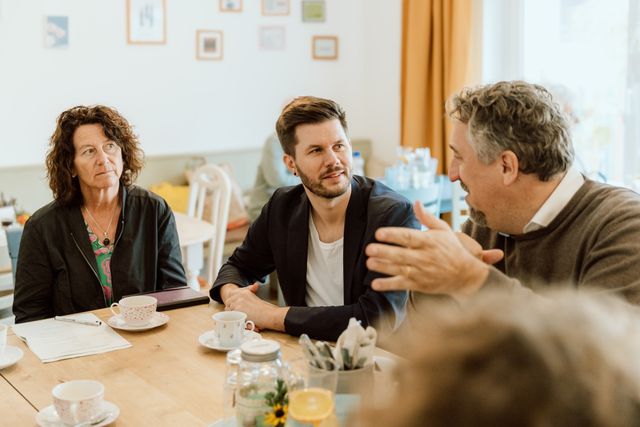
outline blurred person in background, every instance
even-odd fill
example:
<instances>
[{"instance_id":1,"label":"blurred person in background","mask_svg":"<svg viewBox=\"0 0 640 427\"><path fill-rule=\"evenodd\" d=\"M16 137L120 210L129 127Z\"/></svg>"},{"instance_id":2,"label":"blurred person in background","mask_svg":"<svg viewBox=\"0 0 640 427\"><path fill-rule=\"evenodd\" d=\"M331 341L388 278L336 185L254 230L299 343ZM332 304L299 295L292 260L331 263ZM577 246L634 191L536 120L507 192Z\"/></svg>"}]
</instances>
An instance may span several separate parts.
<instances>
[{"instance_id":1,"label":"blurred person in background","mask_svg":"<svg viewBox=\"0 0 640 427\"><path fill-rule=\"evenodd\" d=\"M286 166L284 160L284 152L276 134L274 133L267 138L263 147L255 181L249 200L248 213L250 222L255 221L260 214L263 207L277 188L296 185L300 183L300 178L294 175Z\"/></svg>"}]
</instances>

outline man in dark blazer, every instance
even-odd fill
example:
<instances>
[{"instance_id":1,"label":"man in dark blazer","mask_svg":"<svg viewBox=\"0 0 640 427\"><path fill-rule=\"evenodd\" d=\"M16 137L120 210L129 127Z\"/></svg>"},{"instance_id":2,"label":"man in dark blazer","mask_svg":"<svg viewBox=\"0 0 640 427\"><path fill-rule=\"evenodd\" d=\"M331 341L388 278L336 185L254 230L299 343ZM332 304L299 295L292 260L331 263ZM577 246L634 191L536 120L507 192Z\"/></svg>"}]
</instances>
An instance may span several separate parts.
<instances>
[{"instance_id":1,"label":"man in dark blazer","mask_svg":"<svg viewBox=\"0 0 640 427\"><path fill-rule=\"evenodd\" d=\"M364 246L374 241L374 232L382 226L419 228L410 203L402 196L380 183L351 173L352 153L347 133L346 115L338 104L329 100L311 97L301 97L295 99L284 108L276 124L277 133L285 153L283 160L290 171L301 178L302 184L277 190L252 225L243 244L238 247L220 271L209 294L214 300L224 303L227 309L245 312L258 328L284 331L293 335L307 334L318 339L335 340L346 327L350 317L356 317L364 326L374 325L383 333L392 331L402 320L407 296L405 292L375 292L370 285L372 280L382 275L367 270ZM257 282L273 271L277 271L279 281L287 307L277 307L255 296L258 286Z\"/></svg>"}]
</instances>

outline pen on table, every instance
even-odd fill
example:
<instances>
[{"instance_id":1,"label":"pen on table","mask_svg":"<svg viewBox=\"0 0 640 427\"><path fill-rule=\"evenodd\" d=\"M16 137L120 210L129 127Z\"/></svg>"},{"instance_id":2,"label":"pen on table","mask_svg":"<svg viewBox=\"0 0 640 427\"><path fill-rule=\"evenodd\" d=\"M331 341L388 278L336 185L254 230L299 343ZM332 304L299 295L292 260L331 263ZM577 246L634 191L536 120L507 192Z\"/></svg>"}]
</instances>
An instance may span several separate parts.
<instances>
[{"instance_id":1,"label":"pen on table","mask_svg":"<svg viewBox=\"0 0 640 427\"><path fill-rule=\"evenodd\" d=\"M99 326L103 323L99 320L91 321L87 321L69 317L54 316L54 320L74 323L91 326Z\"/></svg>"}]
</instances>

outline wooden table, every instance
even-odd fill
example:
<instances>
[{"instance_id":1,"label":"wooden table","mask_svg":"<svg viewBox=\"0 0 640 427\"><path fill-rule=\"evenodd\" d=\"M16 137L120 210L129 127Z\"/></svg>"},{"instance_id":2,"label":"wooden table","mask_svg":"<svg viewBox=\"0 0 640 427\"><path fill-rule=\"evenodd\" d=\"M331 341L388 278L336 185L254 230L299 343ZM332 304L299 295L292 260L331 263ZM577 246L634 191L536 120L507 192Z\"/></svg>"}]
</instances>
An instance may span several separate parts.
<instances>
[{"instance_id":1,"label":"wooden table","mask_svg":"<svg viewBox=\"0 0 640 427\"><path fill-rule=\"evenodd\" d=\"M203 248L204 242L211 240L215 233L215 229L211 223L198 219L194 218L182 213L174 212L177 230L183 257L183 263L186 273L188 285L199 292L200 286L197 280L198 274L203 266Z\"/></svg>"},{"instance_id":2,"label":"wooden table","mask_svg":"<svg viewBox=\"0 0 640 427\"><path fill-rule=\"evenodd\" d=\"M169 324L147 331L138 332L116 331L132 344L131 348L43 364L11 330L7 344L20 347L25 355L16 365L0 370L0 425L22 426L35 425L36 409L41 410L52 403L51 390L58 383L74 379L97 379L105 385L105 399L116 404L120 409L120 415L114 426L137 426L144 425L203 426L223 417L222 391L225 372L226 353L218 352L201 346L198 342L198 336L214 327L210 316L224 307L214 302L208 304L167 311L170 318ZM281 344L283 360L289 360L302 356L296 337L274 332L261 332L262 337L278 340ZM108 308L94 311L104 322L112 315Z\"/></svg>"},{"instance_id":3,"label":"wooden table","mask_svg":"<svg viewBox=\"0 0 640 427\"><path fill-rule=\"evenodd\" d=\"M12 386L6 379L0 377L0 425L5 426L18 426L35 424L35 418L37 410L16 390Z\"/></svg>"}]
</instances>

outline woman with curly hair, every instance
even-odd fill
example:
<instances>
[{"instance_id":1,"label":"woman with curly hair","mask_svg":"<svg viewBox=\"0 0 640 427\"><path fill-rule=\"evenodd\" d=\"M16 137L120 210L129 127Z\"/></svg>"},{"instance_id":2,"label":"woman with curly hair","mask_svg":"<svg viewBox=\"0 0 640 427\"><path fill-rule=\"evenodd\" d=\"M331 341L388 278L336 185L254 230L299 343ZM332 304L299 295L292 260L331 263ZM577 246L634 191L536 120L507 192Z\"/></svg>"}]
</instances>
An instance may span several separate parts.
<instances>
[{"instance_id":1,"label":"woman with curly hair","mask_svg":"<svg viewBox=\"0 0 640 427\"><path fill-rule=\"evenodd\" d=\"M49 184L55 200L38 210L25 225L17 267L13 310L17 323L106 307L125 295L186 285L186 281L173 214L164 199L132 184L143 166L143 153L129 123L115 109L98 105L73 107L58 116L56 129L52 136L46 162Z\"/></svg>"}]
</instances>

